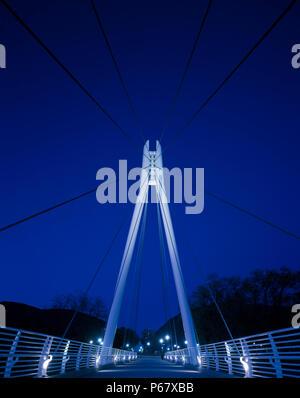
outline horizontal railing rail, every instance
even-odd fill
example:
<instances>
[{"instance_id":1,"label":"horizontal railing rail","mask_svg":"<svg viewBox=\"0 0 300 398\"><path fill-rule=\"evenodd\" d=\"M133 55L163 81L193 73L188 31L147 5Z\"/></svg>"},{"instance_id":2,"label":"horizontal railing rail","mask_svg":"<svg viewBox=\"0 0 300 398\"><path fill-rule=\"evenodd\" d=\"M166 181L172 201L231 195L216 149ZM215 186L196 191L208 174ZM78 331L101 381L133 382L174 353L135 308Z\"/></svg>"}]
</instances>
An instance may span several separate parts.
<instances>
[{"instance_id":1,"label":"horizontal railing rail","mask_svg":"<svg viewBox=\"0 0 300 398\"><path fill-rule=\"evenodd\" d=\"M185 365L193 363L191 359L197 357L199 368L205 368L243 377L260 377L265 378L300 377L300 329L288 328L259 334L221 342L167 352L164 357L170 361Z\"/></svg>"},{"instance_id":2,"label":"horizontal railing rail","mask_svg":"<svg viewBox=\"0 0 300 398\"><path fill-rule=\"evenodd\" d=\"M106 357L106 362L115 364L130 361L137 358L137 354L132 351L128 351L112 348L108 349L100 345L75 341L29 331L0 327L0 377L8 378L19 377L46 377L58 375L70 371L78 371L85 368L97 368L100 364L100 357L102 352L109 351L109 356Z\"/></svg>"}]
</instances>

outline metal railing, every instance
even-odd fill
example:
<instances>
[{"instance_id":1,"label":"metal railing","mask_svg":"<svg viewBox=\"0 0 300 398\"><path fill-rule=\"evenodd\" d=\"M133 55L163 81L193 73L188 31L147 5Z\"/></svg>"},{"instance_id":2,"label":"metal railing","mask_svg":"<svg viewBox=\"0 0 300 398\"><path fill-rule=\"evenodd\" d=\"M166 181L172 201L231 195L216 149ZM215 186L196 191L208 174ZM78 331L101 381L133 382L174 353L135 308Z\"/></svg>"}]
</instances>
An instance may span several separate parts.
<instances>
[{"instance_id":1,"label":"metal railing","mask_svg":"<svg viewBox=\"0 0 300 398\"><path fill-rule=\"evenodd\" d=\"M70 371L78 371L85 368L98 368L102 350L108 350L109 355L106 355L106 363L110 362L115 364L136 359L138 355L134 352L111 348L109 350L99 345L70 340L48 335L23 330L19 330L11 328L0 328L0 377L45 377L58 375Z\"/></svg>"},{"instance_id":2,"label":"metal railing","mask_svg":"<svg viewBox=\"0 0 300 398\"><path fill-rule=\"evenodd\" d=\"M224 372L242 377L261 377L265 378L300 377L300 329L288 328L226 341L204 345L189 349L189 348L172 351L166 353L165 358L170 361L185 365L192 363L192 357L196 356L200 368L206 368L211 370Z\"/></svg>"}]
</instances>

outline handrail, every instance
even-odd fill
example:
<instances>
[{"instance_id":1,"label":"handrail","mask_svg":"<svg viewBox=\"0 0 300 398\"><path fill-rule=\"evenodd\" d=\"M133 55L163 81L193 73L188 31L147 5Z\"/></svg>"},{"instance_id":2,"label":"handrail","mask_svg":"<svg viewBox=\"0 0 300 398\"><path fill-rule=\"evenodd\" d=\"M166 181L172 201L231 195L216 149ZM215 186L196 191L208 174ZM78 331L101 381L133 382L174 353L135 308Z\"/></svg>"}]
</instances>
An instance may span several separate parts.
<instances>
[{"instance_id":1,"label":"handrail","mask_svg":"<svg viewBox=\"0 0 300 398\"><path fill-rule=\"evenodd\" d=\"M87 368L98 368L101 354L108 350L100 345L81 342L43 334L30 331L6 327L0 327L0 377L10 378L17 377L47 377ZM116 364L137 359L137 354L131 351L109 348L110 356L106 358L108 363Z\"/></svg>"},{"instance_id":2,"label":"handrail","mask_svg":"<svg viewBox=\"0 0 300 398\"><path fill-rule=\"evenodd\" d=\"M282 329L215 343L203 345L198 345L197 347L181 349L170 351L165 354L165 359L184 365L191 365L192 350L196 351L199 368L206 368L217 371L221 371L242 377L276 377L276 378L289 377L300 378L300 329L292 328Z\"/></svg>"},{"instance_id":3,"label":"handrail","mask_svg":"<svg viewBox=\"0 0 300 398\"><path fill-rule=\"evenodd\" d=\"M192 362L191 358L197 356L199 367L217 371L224 372L242 377L300 377L300 329L288 328L225 341L172 351L165 353L165 359L184 365L190 365ZM121 362L128 362L137 358L137 352L105 347L99 345L64 339L49 335L11 328L0 328L0 377L49 377L68 372L88 368L98 368L100 364L100 356L105 357L105 363L117 364Z\"/></svg>"}]
</instances>

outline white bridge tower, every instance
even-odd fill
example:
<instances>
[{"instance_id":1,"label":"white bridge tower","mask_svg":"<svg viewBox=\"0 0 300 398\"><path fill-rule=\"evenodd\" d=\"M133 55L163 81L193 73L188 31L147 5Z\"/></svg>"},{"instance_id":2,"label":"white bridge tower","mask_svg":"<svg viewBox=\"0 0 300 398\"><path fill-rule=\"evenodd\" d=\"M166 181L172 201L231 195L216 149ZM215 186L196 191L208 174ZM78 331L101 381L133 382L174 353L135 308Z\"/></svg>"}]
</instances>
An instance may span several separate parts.
<instances>
[{"instance_id":1,"label":"white bridge tower","mask_svg":"<svg viewBox=\"0 0 300 398\"><path fill-rule=\"evenodd\" d=\"M145 203L148 199L149 185L154 185L156 189L156 193L159 203L171 262L183 325L187 346L189 348L190 358L189 362L195 366L198 366L197 355L197 341L192 316L187 297L174 233L165 188L163 170L162 153L160 143L156 140L156 151L149 151L149 141L147 141L143 150L143 156L142 169L139 194L135 206L129 230L113 300L109 315L104 338L100 361L102 366L113 361L110 354L116 331L127 279L141 219Z\"/></svg>"}]
</instances>

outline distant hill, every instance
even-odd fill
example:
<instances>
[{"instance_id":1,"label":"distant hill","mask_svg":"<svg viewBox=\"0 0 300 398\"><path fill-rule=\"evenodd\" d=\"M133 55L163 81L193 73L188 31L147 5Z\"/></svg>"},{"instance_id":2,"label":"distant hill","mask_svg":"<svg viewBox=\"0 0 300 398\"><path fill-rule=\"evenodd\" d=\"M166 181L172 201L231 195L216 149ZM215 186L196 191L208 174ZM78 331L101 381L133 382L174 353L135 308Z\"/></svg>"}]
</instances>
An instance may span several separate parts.
<instances>
[{"instance_id":1,"label":"distant hill","mask_svg":"<svg viewBox=\"0 0 300 398\"><path fill-rule=\"evenodd\" d=\"M64 331L73 315L74 311L61 309L42 309L22 303L4 301L0 303L6 307L6 321L7 327L32 331L40 333L53 335L59 337L63 335ZM73 340L85 341L96 340L104 335L105 321L96 318L92 316L81 313L78 313L66 337Z\"/></svg>"},{"instance_id":2,"label":"distant hill","mask_svg":"<svg viewBox=\"0 0 300 398\"><path fill-rule=\"evenodd\" d=\"M291 310L289 306L283 306L279 308L274 308L270 306L245 304L240 308L236 308L232 305L227 312L225 317L231 329L232 333L235 338L255 334L262 333L273 330L287 328L291 327ZM192 315L200 344L207 344L225 340L230 338L226 329L214 305L192 308ZM182 322L180 313L170 319L154 333L156 341L167 334L171 335L173 340L183 348L185 339Z\"/></svg>"}]
</instances>

